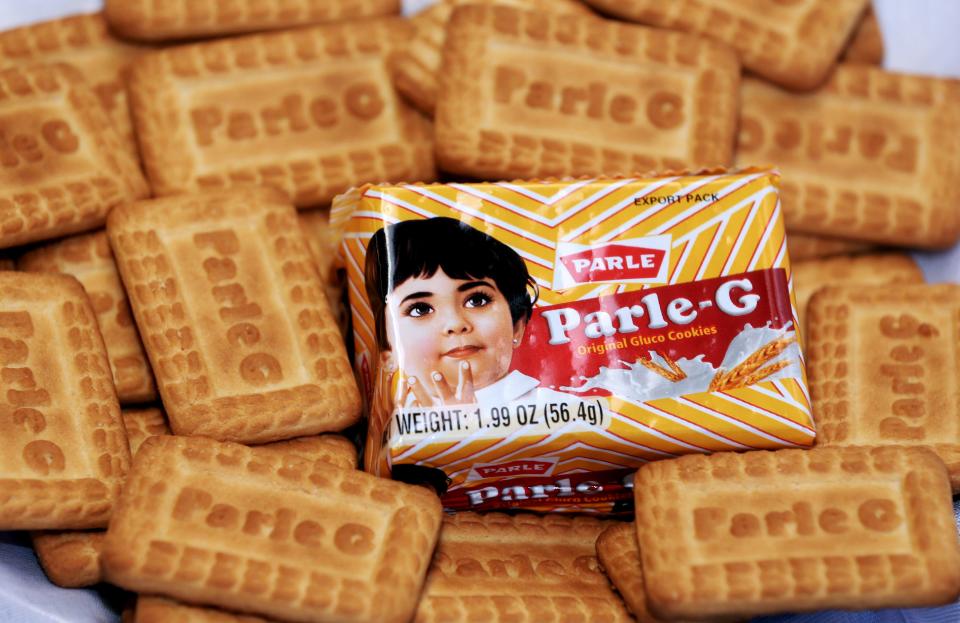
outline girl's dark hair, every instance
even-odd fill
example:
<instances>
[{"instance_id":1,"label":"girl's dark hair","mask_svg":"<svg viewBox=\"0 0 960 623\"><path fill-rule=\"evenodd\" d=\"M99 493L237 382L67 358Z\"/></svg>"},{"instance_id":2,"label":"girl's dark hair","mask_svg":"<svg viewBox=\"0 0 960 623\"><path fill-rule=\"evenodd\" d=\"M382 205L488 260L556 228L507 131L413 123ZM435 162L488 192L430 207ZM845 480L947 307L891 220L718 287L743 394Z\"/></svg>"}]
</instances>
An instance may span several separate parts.
<instances>
[{"instance_id":1,"label":"girl's dark hair","mask_svg":"<svg viewBox=\"0 0 960 623\"><path fill-rule=\"evenodd\" d=\"M403 221L378 230L368 243L365 266L365 283L367 295L374 315L378 345L383 351L390 348L386 333L386 297L396 287L412 277L430 278L441 268L451 279L492 279L508 303L514 325L520 320L529 320L538 294L537 286L519 255L507 245L460 221L445 216L421 220Z\"/></svg>"}]
</instances>

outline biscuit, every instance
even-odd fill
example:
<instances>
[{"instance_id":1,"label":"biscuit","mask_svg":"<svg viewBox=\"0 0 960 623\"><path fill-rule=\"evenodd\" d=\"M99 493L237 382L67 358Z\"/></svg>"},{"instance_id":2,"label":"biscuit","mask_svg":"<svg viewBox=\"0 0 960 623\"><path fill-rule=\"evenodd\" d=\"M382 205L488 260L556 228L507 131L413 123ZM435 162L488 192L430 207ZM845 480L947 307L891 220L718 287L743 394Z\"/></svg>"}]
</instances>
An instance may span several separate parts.
<instances>
[{"instance_id":1,"label":"biscuit","mask_svg":"<svg viewBox=\"0 0 960 623\"><path fill-rule=\"evenodd\" d=\"M856 28L841 57L841 62L852 63L858 63L878 66L882 64L884 55L884 44L879 22L871 6L865 14Z\"/></svg>"},{"instance_id":2,"label":"biscuit","mask_svg":"<svg viewBox=\"0 0 960 623\"><path fill-rule=\"evenodd\" d=\"M100 562L100 553L105 532L101 529L91 531L35 532L30 535L40 565L51 582L65 588L75 588L91 586L102 581L102 574Z\"/></svg>"},{"instance_id":3,"label":"biscuit","mask_svg":"<svg viewBox=\"0 0 960 623\"><path fill-rule=\"evenodd\" d=\"M345 304L345 276L339 267L340 263L337 259L342 235L339 231L331 227L329 222L330 210L322 209L303 210L297 214L307 240L309 248L322 279L327 300L342 335L346 338L349 330L349 311Z\"/></svg>"},{"instance_id":4,"label":"biscuit","mask_svg":"<svg viewBox=\"0 0 960 623\"><path fill-rule=\"evenodd\" d=\"M247 443L263 443L345 428L358 420L362 403L340 334L323 295L322 285L293 209L276 190L249 188L138 202L115 209L108 219L108 234L173 432Z\"/></svg>"},{"instance_id":5,"label":"biscuit","mask_svg":"<svg viewBox=\"0 0 960 623\"><path fill-rule=\"evenodd\" d=\"M647 607L639 548L637 542L636 528L634 523L616 522L601 533L596 542L597 555L603 569L624 601L638 623L658 623L662 621L652 615Z\"/></svg>"},{"instance_id":6,"label":"biscuit","mask_svg":"<svg viewBox=\"0 0 960 623\"><path fill-rule=\"evenodd\" d=\"M920 445L932 447L947 464L954 490L960 491L960 309L960 285L900 285L894 287L828 287L814 294L808 309L808 371L812 401L818 424L818 444L826 446L869 445Z\"/></svg>"},{"instance_id":7,"label":"biscuit","mask_svg":"<svg viewBox=\"0 0 960 623\"><path fill-rule=\"evenodd\" d=\"M802 323L810 299L817 290L824 286L848 284L875 285L924 282L924 274L914 260L906 253L891 252L885 253L866 254L855 256L842 256L824 259L795 262L792 266L792 277L798 312Z\"/></svg>"},{"instance_id":8,"label":"biscuit","mask_svg":"<svg viewBox=\"0 0 960 623\"><path fill-rule=\"evenodd\" d=\"M73 67L62 65L37 66L0 70L0 189L0 249L96 228L103 224L107 212L116 204L148 196L149 190L137 164L126 150L97 98Z\"/></svg>"},{"instance_id":9,"label":"biscuit","mask_svg":"<svg viewBox=\"0 0 960 623\"><path fill-rule=\"evenodd\" d=\"M437 97L437 74L440 69L447 24L455 7L467 4L495 4L539 11L551 11L584 15L592 14L583 4L574 0L442 0L415 15L411 20L414 27L414 36L390 55L388 62L395 86L413 105L426 114L433 115Z\"/></svg>"},{"instance_id":10,"label":"biscuit","mask_svg":"<svg viewBox=\"0 0 960 623\"><path fill-rule=\"evenodd\" d=\"M598 565L595 548L596 538L611 522L585 517L521 514L512 516L499 513L480 514L468 512L444 516L440 540L431 565L415 619L415 623L471 621L507 621L536 623L542 621L633 621L621 600L616 595Z\"/></svg>"},{"instance_id":11,"label":"biscuit","mask_svg":"<svg viewBox=\"0 0 960 623\"><path fill-rule=\"evenodd\" d=\"M729 0L674 0L668 3L657 0L585 0L588 4L611 15L655 26L702 34L731 46L736 50L746 68L773 82L798 90L812 89L823 82L862 16L869 0L776 0L772 2L736 2Z\"/></svg>"},{"instance_id":12,"label":"biscuit","mask_svg":"<svg viewBox=\"0 0 960 623\"><path fill-rule=\"evenodd\" d=\"M794 261L814 259L863 252L871 249L871 245L862 241L848 240L847 239L794 232L788 232L787 241L790 259Z\"/></svg>"},{"instance_id":13,"label":"biscuit","mask_svg":"<svg viewBox=\"0 0 960 623\"><path fill-rule=\"evenodd\" d=\"M180 603L166 598L151 596L140 596L137 600L136 613L133 623L271 623L268 619L255 616L237 614L211 608L198 607Z\"/></svg>"},{"instance_id":14,"label":"biscuit","mask_svg":"<svg viewBox=\"0 0 960 623\"><path fill-rule=\"evenodd\" d=\"M148 41L195 38L290 28L304 25L380 16L399 13L401 0L286 0L281 2L267 0L105 0L105 15L111 26L119 33L132 39Z\"/></svg>"},{"instance_id":15,"label":"biscuit","mask_svg":"<svg viewBox=\"0 0 960 623\"><path fill-rule=\"evenodd\" d=\"M850 447L694 455L650 463L639 469L635 481L636 522L649 608L658 617L699 619L836 608L852 609L925 606L952 602L960 591L960 557L948 478L942 462L928 449L899 447L877 448Z\"/></svg>"},{"instance_id":16,"label":"biscuit","mask_svg":"<svg viewBox=\"0 0 960 623\"><path fill-rule=\"evenodd\" d=\"M412 617L439 530L442 512L439 499L427 489L375 477L358 470L343 470L320 461L262 455L247 447L197 437L170 437L147 439L136 457L104 541L102 560L108 580L130 590L165 595L193 603L214 605L291 621L407 621Z\"/></svg>"},{"instance_id":17,"label":"biscuit","mask_svg":"<svg viewBox=\"0 0 960 623\"><path fill-rule=\"evenodd\" d=\"M255 184L283 189L298 207L323 205L352 186L375 181L424 181L434 179L431 123L401 100L391 86L384 59L392 48L409 34L410 26L397 18L339 24L181 46L142 56L132 67L130 83L131 103L145 168L157 195L183 194L197 190Z\"/></svg>"},{"instance_id":18,"label":"biscuit","mask_svg":"<svg viewBox=\"0 0 960 623\"><path fill-rule=\"evenodd\" d=\"M783 173L781 196L787 230L896 245L935 248L949 246L960 238L960 213L955 208L960 199L960 146L952 139L960 133L960 80L902 75L863 65L839 66L828 83L814 94L796 95L753 79L744 79L742 91L742 111L737 158L737 163L776 162Z\"/></svg>"},{"instance_id":19,"label":"biscuit","mask_svg":"<svg viewBox=\"0 0 960 623\"><path fill-rule=\"evenodd\" d=\"M153 436L166 435L172 434L163 411L155 406L141 409L122 409L122 417L127 434L131 455L135 455L139 448L146 439Z\"/></svg>"},{"instance_id":20,"label":"biscuit","mask_svg":"<svg viewBox=\"0 0 960 623\"><path fill-rule=\"evenodd\" d=\"M127 99L124 73L132 60L142 51L140 47L121 41L110 34L102 14L80 14L0 32L0 66L61 62L69 64L79 70L103 106L134 161L140 161Z\"/></svg>"},{"instance_id":21,"label":"biscuit","mask_svg":"<svg viewBox=\"0 0 960 623\"><path fill-rule=\"evenodd\" d=\"M0 388L0 434L5 442L0 467L0 530L84 529L105 527L129 464L129 452L103 342L96 325L94 313L80 283L68 276L1 272L0 277Z\"/></svg>"},{"instance_id":22,"label":"biscuit","mask_svg":"<svg viewBox=\"0 0 960 623\"><path fill-rule=\"evenodd\" d=\"M439 166L452 173L490 179L632 173L637 171L730 164L738 105L739 65L735 54L724 46L691 35L605 21L594 18L485 5L457 7L449 23L436 114L436 147Z\"/></svg>"},{"instance_id":23,"label":"biscuit","mask_svg":"<svg viewBox=\"0 0 960 623\"><path fill-rule=\"evenodd\" d=\"M72 237L38 248L23 255L18 262L20 270L31 272L50 272L71 274L80 281L91 300L106 347L118 396L122 404L140 403L155 400L157 395L154 379L130 311L129 303L114 262L106 232L102 231Z\"/></svg>"},{"instance_id":24,"label":"biscuit","mask_svg":"<svg viewBox=\"0 0 960 623\"><path fill-rule=\"evenodd\" d=\"M358 459L356 447L345 436L334 434L325 434L280 441L251 448L259 453L267 453L279 456L287 456L291 455L311 460L321 461L342 469L356 469Z\"/></svg>"}]
</instances>

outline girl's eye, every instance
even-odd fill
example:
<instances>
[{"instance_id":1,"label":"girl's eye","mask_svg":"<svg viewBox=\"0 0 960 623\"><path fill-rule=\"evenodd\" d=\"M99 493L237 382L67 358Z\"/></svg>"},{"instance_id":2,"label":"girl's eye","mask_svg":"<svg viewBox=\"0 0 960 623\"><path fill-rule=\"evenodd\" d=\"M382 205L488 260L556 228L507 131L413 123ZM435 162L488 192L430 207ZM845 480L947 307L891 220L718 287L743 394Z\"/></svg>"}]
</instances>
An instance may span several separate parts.
<instances>
[{"instance_id":1,"label":"girl's eye","mask_svg":"<svg viewBox=\"0 0 960 623\"><path fill-rule=\"evenodd\" d=\"M468 297L465 302L465 307L482 307L487 305L492 302L492 297L484 292L475 292Z\"/></svg>"},{"instance_id":2,"label":"girl's eye","mask_svg":"<svg viewBox=\"0 0 960 623\"><path fill-rule=\"evenodd\" d=\"M422 302L418 302L412 304L406 308L405 315L412 317L419 317L424 316L432 312L433 310L431 306Z\"/></svg>"}]
</instances>

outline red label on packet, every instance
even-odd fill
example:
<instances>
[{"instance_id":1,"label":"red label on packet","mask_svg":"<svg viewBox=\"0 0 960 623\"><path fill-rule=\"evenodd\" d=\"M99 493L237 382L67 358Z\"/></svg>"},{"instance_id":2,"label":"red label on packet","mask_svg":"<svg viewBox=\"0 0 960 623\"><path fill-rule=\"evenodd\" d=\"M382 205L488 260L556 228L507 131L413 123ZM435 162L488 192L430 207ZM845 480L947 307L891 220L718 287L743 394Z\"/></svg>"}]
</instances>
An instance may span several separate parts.
<instances>
[{"instance_id":1,"label":"red label on packet","mask_svg":"<svg viewBox=\"0 0 960 623\"><path fill-rule=\"evenodd\" d=\"M733 339L752 329L757 337L768 342L793 319L786 276L784 269L769 269L742 274L654 288L534 309L523 343L513 358L512 369L540 378L541 384L556 389L579 390L607 369L627 369L641 361L671 374L714 375L738 355L729 350L740 346ZM585 395L611 395L613 389L600 383L592 389L583 390ZM745 357L761 346L747 336L741 339ZM709 391L709 377L698 390ZM699 391L687 385L683 393ZM550 360L552 365L544 367L543 360Z\"/></svg>"}]
</instances>

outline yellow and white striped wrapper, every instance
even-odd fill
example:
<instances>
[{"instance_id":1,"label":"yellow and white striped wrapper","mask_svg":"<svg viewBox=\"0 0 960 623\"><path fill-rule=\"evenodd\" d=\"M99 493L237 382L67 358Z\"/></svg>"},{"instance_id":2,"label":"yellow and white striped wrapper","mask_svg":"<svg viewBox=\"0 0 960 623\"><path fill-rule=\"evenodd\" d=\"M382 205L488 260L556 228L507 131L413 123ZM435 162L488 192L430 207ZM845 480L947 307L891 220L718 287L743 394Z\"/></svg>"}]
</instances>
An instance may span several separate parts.
<instances>
[{"instance_id":1,"label":"yellow and white striped wrapper","mask_svg":"<svg viewBox=\"0 0 960 623\"><path fill-rule=\"evenodd\" d=\"M331 223L342 230L341 259L347 270L353 325L356 370L367 397L370 417L364 467L386 477L396 465L420 465L442 471L447 479L444 500L467 499L471 508L522 506L533 510L610 512L624 495L589 478L591 473L627 474L645 462L689 453L811 446L816 438L800 348L791 376L775 375L746 386L645 400L613 393L602 398L603 423L577 419L552 426L518 424L515 416L510 426L421 434L397 434L396 407L402 370L381 369L374 320L364 286L365 255L369 240L377 230L401 221L449 216L477 228L517 251L540 290L537 308L586 301L657 287L685 284L779 268L790 296L783 303L796 329L796 307L778 191L779 174L768 169L744 169L731 172L707 171L689 175L561 181L415 185L365 186L336 198ZM659 283L602 282L557 289L558 251L562 244L599 245L668 236L667 266ZM545 486L511 485L510 469L496 470L497 465L521 465L521 474L540 473ZM628 475L619 483L628 490L632 481ZM624 336L605 338L610 344ZM494 466L478 472L476 465Z\"/></svg>"}]
</instances>

